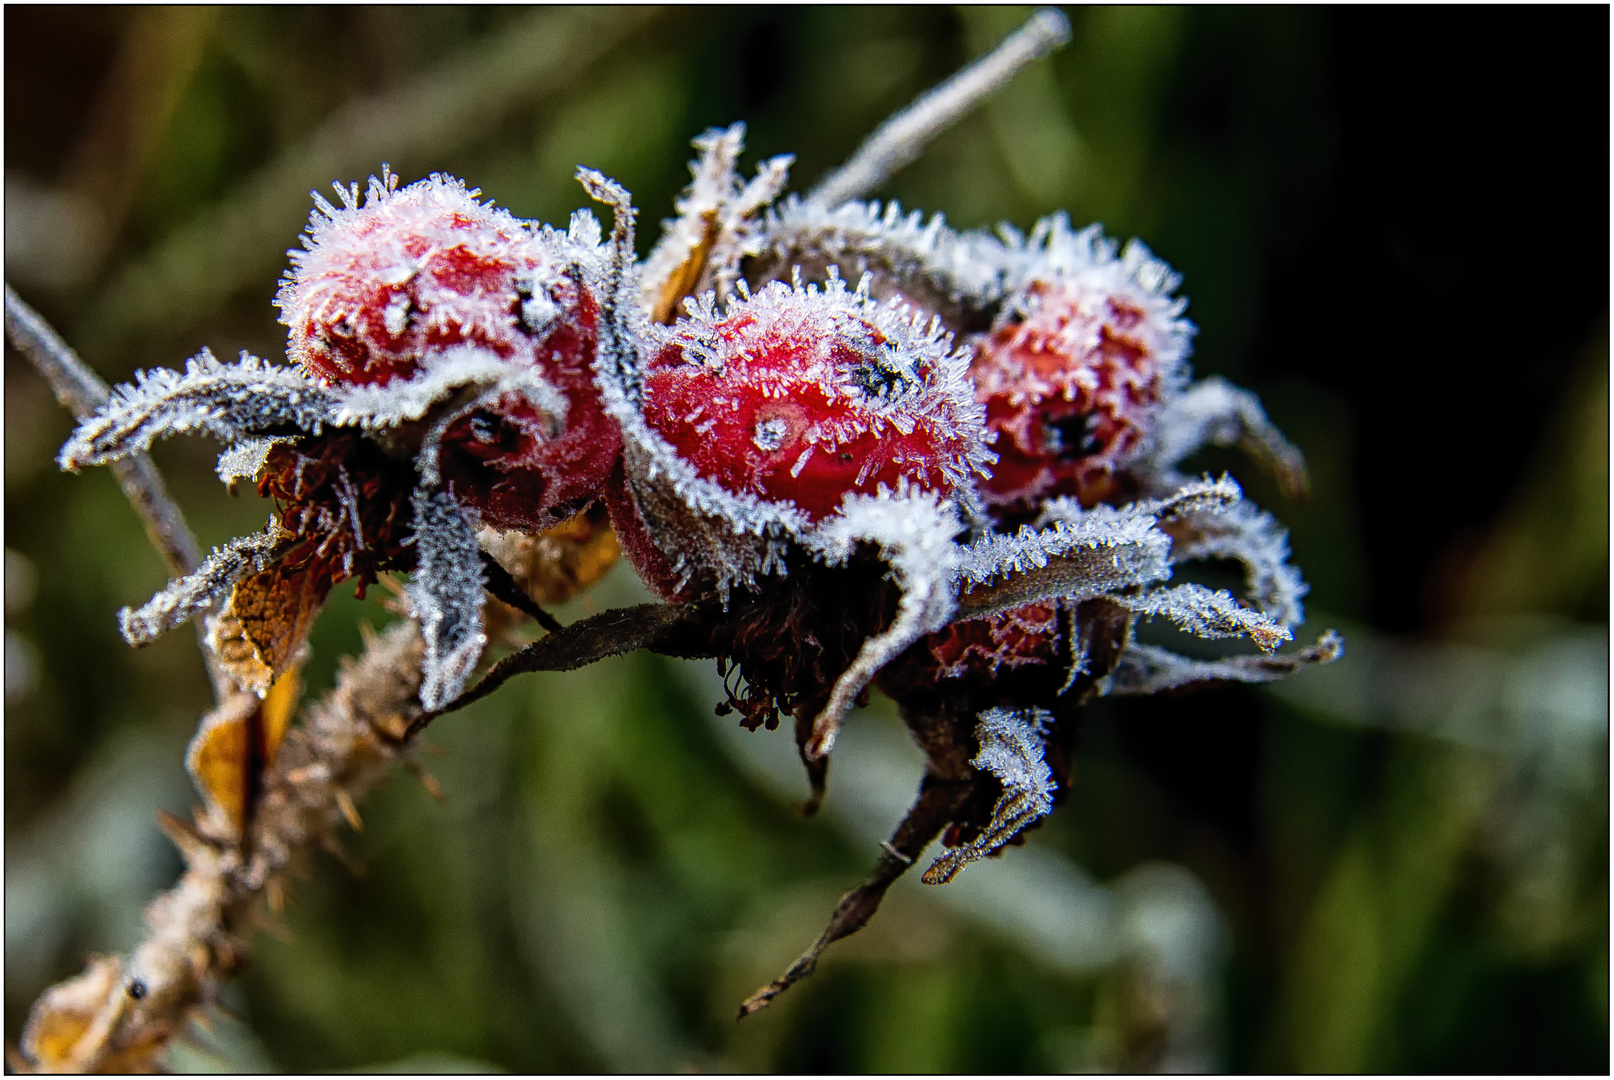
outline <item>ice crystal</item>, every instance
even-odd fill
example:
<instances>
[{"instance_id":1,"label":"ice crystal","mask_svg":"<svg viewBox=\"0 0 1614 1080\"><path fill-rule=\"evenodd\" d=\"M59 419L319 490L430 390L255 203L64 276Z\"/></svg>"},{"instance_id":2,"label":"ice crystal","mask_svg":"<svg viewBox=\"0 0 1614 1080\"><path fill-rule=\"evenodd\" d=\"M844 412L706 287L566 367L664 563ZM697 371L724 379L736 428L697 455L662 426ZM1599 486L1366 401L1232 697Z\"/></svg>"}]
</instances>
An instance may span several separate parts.
<instances>
[{"instance_id":1,"label":"ice crystal","mask_svg":"<svg viewBox=\"0 0 1614 1080\"><path fill-rule=\"evenodd\" d=\"M1088 505L1113 498L1119 486L1118 473L1149 451L1161 403L1178 394L1187 377L1186 357L1193 328L1181 315L1186 301L1171 296L1178 277L1134 240L1120 255L1096 225L1074 233L1060 214L1041 222L1028 242L1007 230L998 256L1014 289L989 334L978 336L972 372L1002 459L982 489L987 502L1019 513L1034 508L1038 500L1053 495L1075 495Z\"/></svg>"},{"instance_id":2,"label":"ice crystal","mask_svg":"<svg viewBox=\"0 0 1614 1080\"><path fill-rule=\"evenodd\" d=\"M498 395L507 392L518 393L560 426L566 417L568 401L533 368L510 363L489 349L472 345L458 345L425 358L410 378L396 380L385 385L359 384L338 387L331 392L336 405L333 418L337 424L378 429L420 419L435 405L468 387Z\"/></svg>"},{"instance_id":3,"label":"ice crystal","mask_svg":"<svg viewBox=\"0 0 1614 1080\"><path fill-rule=\"evenodd\" d=\"M964 549L957 571L966 592L962 604L972 617L996 613L1049 598L1085 599L1170 578L1171 537L1159 528L1159 522L1193 510L1206 514L1237 501L1241 494L1236 484L1225 477L1217 481L1203 480L1186 484L1169 498L1142 502L1118 508L1102 504L1089 510L1073 500L1050 500L1045 506L1040 529L1023 525L1016 534L993 533Z\"/></svg>"},{"instance_id":4,"label":"ice crystal","mask_svg":"<svg viewBox=\"0 0 1614 1080\"><path fill-rule=\"evenodd\" d=\"M692 181L676 201L677 218L662 222L663 233L643 266L640 302L657 322L672 320L678 299L714 288L719 296L728 297L738 280L741 259L761 253L765 242L759 212L773 203L784 189L793 155L779 155L758 166L756 177L742 184L736 166L744 145L745 124L737 123L726 129L712 129L692 141L699 156L690 166Z\"/></svg>"},{"instance_id":5,"label":"ice crystal","mask_svg":"<svg viewBox=\"0 0 1614 1080\"><path fill-rule=\"evenodd\" d=\"M384 170L382 179L372 177L362 205L356 188L336 187L343 204L339 209L318 196L302 251L290 252L292 264L275 300L290 331L288 355L305 370L337 383L384 383L409 374L432 352L461 344L476 345L517 363L536 364L548 334L562 311L558 293L570 263L579 257L558 233L534 229L505 211L479 201L478 191L440 173L399 190L394 176Z\"/></svg>"},{"instance_id":6,"label":"ice crystal","mask_svg":"<svg viewBox=\"0 0 1614 1080\"><path fill-rule=\"evenodd\" d=\"M195 572L172 582L138 609L124 608L119 611L118 620L123 636L132 645L141 646L208 609L240 580L267 567L293 538L272 522L270 527L262 532L233 540L214 550Z\"/></svg>"},{"instance_id":7,"label":"ice crystal","mask_svg":"<svg viewBox=\"0 0 1614 1080\"><path fill-rule=\"evenodd\" d=\"M421 488L412 497L416 559L415 579L409 588L410 614L420 625L425 647L419 700L428 709L437 709L458 695L487 642L482 622L484 576L475 532L452 495Z\"/></svg>"},{"instance_id":8,"label":"ice crystal","mask_svg":"<svg viewBox=\"0 0 1614 1080\"><path fill-rule=\"evenodd\" d=\"M1197 584L1189 583L1158 590L1141 596L1116 596L1114 601L1139 614L1165 616L1187 632L1209 639L1247 636L1264 650L1270 651L1292 638L1290 630L1263 613L1240 604L1238 600L1225 590L1213 590Z\"/></svg>"},{"instance_id":9,"label":"ice crystal","mask_svg":"<svg viewBox=\"0 0 1614 1080\"><path fill-rule=\"evenodd\" d=\"M1297 569L1288 563L1289 551L1286 532L1271 515L1247 502L1241 503L1213 511L1198 510L1181 515L1165 527L1175 538L1171 557L1174 563L1195 559L1219 558L1236 560L1245 566L1247 597L1263 611L1288 627L1305 622L1301 599L1308 590Z\"/></svg>"},{"instance_id":10,"label":"ice crystal","mask_svg":"<svg viewBox=\"0 0 1614 1080\"><path fill-rule=\"evenodd\" d=\"M965 313L980 312L1004 297L1002 260L987 256L992 241L977 234L959 234L948 228L941 213L926 220L919 210L904 214L898 203L851 202L835 207L791 197L768 215L763 252L753 282L775 278L787 278L798 268L807 279L824 279L832 266L849 279L871 274L876 298L900 296L924 310L945 312L950 319L963 322Z\"/></svg>"},{"instance_id":11,"label":"ice crystal","mask_svg":"<svg viewBox=\"0 0 1614 1080\"><path fill-rule=\"evenodd\" d=\"M1317 644L1293 654L1242 656L1205 660L1184 657L1159 647L1133 643L1127 648L1101 686L1101 692L1110 696L1142 696L1216 683L1234 682L1256 684L1280 680L1308 666L1332 662L1343 655L1343 638L1329 630Z\"/></svg>"},{"instance_id":12,"label":"ice crystal","mask_svg":"<svg viewBox=\"0 0 1614 1080\"><path fill-rule=\"evenodd\" d=\"M782 568L783 552L840 509L844 495L906 484L969 500L969 480L991 462L962 353L935 319L927 321L901 303L876 301L833 276L825 286L773 283L753 294L743 291L720 309L712 293L688 303L686 318L653 339L660 351L632 376L644 391L636 409L621 390L627 494L612 505L619 519L632 509L638 521L619 522L629 554L635 554L634 531L644 533L653 552L639 552L635 562L674 596L694 587L722 594ZM785 424L784 433L757 441L772 420ZM645 566L659 553L666 569Z\"/></svg>"},{"instance_id":13,"label":"ice crystal","mask_svg":"<svg viewBox=\"0 0 1614 1080\"><path fill-rule=\"evenodd\" d=\"M1035 708L1013 711L995 707L980 714L976 728L979 752L970 762L976 769L992 774L1002 785L1002 794L993 809L989 823L974 840L945 851L922 876L925 884L942 884L952 880L968 863L992 854L1014 838L1017 833L1052 809L1055 784L1044 754L1044 731L1054 718L1051 713Z\"/></svg>"},{"instance_id":14,"label":"ice crystal","mask_svg":"<svg viewBox=\"0 0 1614 1080\"><path fill-rule=\"evenodd\" d=\"M332 419L334 400L330 393L295 369L268 363L244 352L237 363L226 365L205 349L180 372L162 368L138 373L134 386L118 385L105 405L83 421L57 456L61 468L75 471L84 465L102 465L149 449L154 440L178 433L205 433L228 445L264 434L316 433Z\"/></svg>"},{"instance_id":15,"label":"ice crystal","mask_svg":"<svg viewBox=\"0 0 1614 1080\"><path fill-rule=\"evenodd\" d=\"M218 478L233 490L238 482L243 479L255 482L262 476L274 447L294 441L297 436L268 436L250 438L231 444L220 454L216 466Z\"/></svg>"},{"instance_id":16,"label":"ice crystal","mask_svg":"<svg viewBox=\"0 0 1614 1080\"><path fill-rule=\"evenodd\" d=\"M872 300L866 276L854 292L833 275L823 287L773 283L718 310L710 293L691 304L646 368L645 419L702 471L731 491L748 490L777 502L794 502L816 520L836 506L845 492L895 484L901 475L925 487L963 488L993 460L983 441L982 415L967 377L967 356L935 319L927 320L905 304ZM783 422L787 431L762 460L752 453L758 423Z\"/></svg>"}]
</instances>

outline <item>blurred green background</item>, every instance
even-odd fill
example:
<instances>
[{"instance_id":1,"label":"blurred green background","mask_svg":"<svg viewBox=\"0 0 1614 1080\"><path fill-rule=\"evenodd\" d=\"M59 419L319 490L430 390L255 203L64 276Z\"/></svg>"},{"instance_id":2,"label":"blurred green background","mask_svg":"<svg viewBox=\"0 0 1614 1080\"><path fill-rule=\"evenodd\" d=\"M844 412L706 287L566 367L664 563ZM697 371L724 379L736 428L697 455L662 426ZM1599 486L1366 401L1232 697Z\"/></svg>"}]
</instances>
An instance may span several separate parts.
<instances>
[{"instance_id":1,"label":"blurred green background","mask_svg":"<svg viewBox=\"0 0 1614 1080\"><path fill-rule=\"evenodd\" d=\"M809 943L907 805L922 764L884 700L855 717L837 749L825 814L805 821L792 809L807 791L785 732L749 734L712 714L720 683L710 667L634 655L568 675L529 676L431 731L446 807L402 773L362 808L366 830L349 838L363 874L321 854L210 1019L169 1061L175 1069L1062 1071L1106 1070L1607 1072L1608 1060L1608 9L1138 8L1070 9L1074 40L951 131L882 193L970 227L1066 209L1147 243L1183 273L1198 336L1195 368L1252 386L1313 463L1313 498L1289 504L1235 455L1203 454L1203 469L1229 468L1287 524L1312 590L1310 631L1344 629L1348 659L1277 687L1095 705L1083 736L1075 795L1028 843L938 889L904 879L867 930L832 949L817 975L741 1025L734 1008ZM645 248L687 176L688 139L711 125L748 122L750 161L793 151L798 189L844 158L879 120L1001 38L1028 8L48 8L6 7L6 277L110 380L210 348L278 356L285 342L269 302L317 187L379 171L458 174L519 215L560 223L586 200L570 177L579 162L605 170L634 191ZM179 632L138 653L117 638L112 612L147 597L166 577L109 473L58 474L51 459L71 427L41 381L9 350L5 360L5 1038L15 1043L31 1000L95 951L133 945L143 904L179 872L152 813L192 804L182 749L209 699L193 638ZM259 528L266 507L224 494L202 441L179 438L155 455L206 544ZM381 607L339 595L318 622L309 692L321 691ZM565 616L636 600L642 589L624 565Z\"/></svg>"}]
</instances>

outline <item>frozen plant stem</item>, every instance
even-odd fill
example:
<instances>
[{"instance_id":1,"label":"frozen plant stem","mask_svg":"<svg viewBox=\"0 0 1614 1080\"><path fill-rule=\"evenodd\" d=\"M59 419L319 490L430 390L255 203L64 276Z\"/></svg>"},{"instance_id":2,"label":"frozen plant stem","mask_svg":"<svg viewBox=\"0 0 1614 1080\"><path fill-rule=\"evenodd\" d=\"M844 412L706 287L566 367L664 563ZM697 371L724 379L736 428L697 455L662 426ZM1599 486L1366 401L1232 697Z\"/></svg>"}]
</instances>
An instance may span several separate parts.
<instances>
[{"instance_id":1,"label":"frozen plant stem","mask_svg":"<svg viewBox=\"0 0 1614 1080\"><path fill-rule=\"evenodd\" d=\"M996 49L918 99L867 137L847 163L827 176L808 194L808 201L833 208L874 191L896 172L916 159L931 139L1008 83L1023 66L1068 43L1071 34L1068 19L1060 10L1051 7L1038 10L1027 23L1004 40Z\"/></svg>"},{"instance_id":2,"label":"frozen plant stem","mask_svg":"<svg viewBox=\"0 0 1614 1080\"><path fill-rule=\"evenodd\" d=\"M82 421L109 399L109 388L29 305L24 303L8 283L5 287L5 326L8 339L32 363L49 384L59 402ZM173 502L148 455L141 453L111 464L127 497L145 522L154 545L176 575L184 576L200 566L201 552L178 506Z\"/></svg>"},{"instance_id":3,"label":"frozen plant stem","mask_svg":"<svg viewBox=\"0 0 1614 1080\"><path fill-rule=\"evenodd\" d=\"M7 282L5 286L5 326L7 338L45 378L59 402L82 421L106 402L111 394L107 385L89 368L38 313L25 303ZM169 495L161 477L148 455L141 452L110 464L128 500L144 522L151 541L176 576L192 574L202 562L201 551L180 510ZM200 615L195 624L217 700L222 700L233 690L206 643L206 631Z\"/></svg>"}]
</instances>

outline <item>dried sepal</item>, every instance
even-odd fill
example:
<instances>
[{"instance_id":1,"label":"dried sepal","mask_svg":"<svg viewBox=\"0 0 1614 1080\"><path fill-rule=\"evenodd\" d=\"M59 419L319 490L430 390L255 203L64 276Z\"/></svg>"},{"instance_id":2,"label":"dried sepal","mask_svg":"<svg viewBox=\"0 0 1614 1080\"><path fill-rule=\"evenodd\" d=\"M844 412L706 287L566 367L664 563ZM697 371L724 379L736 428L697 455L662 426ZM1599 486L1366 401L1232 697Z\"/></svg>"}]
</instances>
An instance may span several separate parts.
<instances>
[{"instance_id":1,"label":"dried sepal","mask_svg":"<svg viewBox=\"0 0 1614 1080\"><path fill-rule=\"evenodd\" d=\"M883 667L922 637L946 624L957 606L952 586L957 549L952 539L963 527L951 505L936 495L900 489L893 494L882 489L876 495L847 495L840 513L811 535L808 546L829 566L843 565L861 544L877 548L900 592L896 617L887 628L865 639L851 665L836 679L829 698L814 721L805 753L809 759L819 759L830 753L845 713Z\"/></svg>"},{"instance_id":2,"label":"dried sepal","mask_svg":"<svg viewBox=\"0 0 1614 1080\"><path fill-rule=\"evenodd\" d=\"M122 634L131 645L142 646L214 605L226 591L248 575L262 571L295 540L272 521L262 532L235 539L214 550L195 573L173 581L138 609L124 608L117 613Z\"/></svg>"},{"instance_id":3,"label":"dried sepal","mask_svg":"<svg viewBox=\"0 0 1614 1080\"><path fill-rule=\"evenodd\" d=\"M558 429L569 411L567 398L548 382L537 368L512 363L486 347L462 344L434 352L419 361L407 378L398 378L386 384L357 383L332 390L334 401L333 422L371 430L382 429L421 419L434 406L449 399L476 395L518 393Z\"/></svg>"},{"instance_id":4,"label":"dried sepal","mask_svg":"<svg viewBox=\"0 0 1614 1080\"><path fill-rule=\"evenodd\" d=\"M292 568L280 560L261 572L249 576L236 585L224 607L217 615L208 617L208 644L238 687L262 696L278 678L290 670L307 640L314 621L331 588L331 575L306 567Z\"/></svg>"},{"instance_id":5,"label":"dried sepal","mask_svg":"<svg viewBox=\"0 0 1614 1080\"><path fill-rule=\"evenodd\" d=\"M1207 660L1185 657L1159 647L1133 643L1127 647L1106 680L1101 683L1100 693L1110 696L1143 696L1222 683L1260 684L1280 680L1306 667L1333 662L1343 656L1345 642L1337 632L1330 630L1316 644L1291 654L1241 656Z\"/></svg>"},{"instance_id":6,"label":"dried sepal","mask_svg":"<svg viewBox=\"0 0 1614 1080\"><path fill-rule=\"evenodd\" d=\"M642 306L654 323L667 324L675 319L684 298L711 289L726 298L738 280L740 260L763 250L758 212L773 203L784 189L793 155L781 155L759 165L756 176L746 184L741 182L736 165L744 144L745 124L737 123L726 129L712 129L692 141L699 156L690 166L692 181L676 201L677 218L663 222L662 235L644 264L640 294Z\"/></svg>"},{"instance_id":7,"label":"dried sepal","mask_svg":"<svg viewBox=\"0 0 1614 1080\"><path fill-rule=\"evenodd\" d=\"M1238 486L1229 479L1189 481L1165 499L1143 501L1119 508L1101 504L1088 510L1073 499L1055 499L1045 502L1038 529L1023 525L1014 535L993 533L964 548L958 562L961 618L976 618L1055 598L1080 600L1169 579L1171 539L1159 524L1190 513L1212 514L1242 498Z\"/></svg>"},{"instance_id":8,"label":"dried sepal","mask_svg":"<svg viewBox=\"0 0 1614 1080\"><path fill-rule=\"evenodd\" d=\"M970 862L991 855L1032 822L1047 814L1052 807L1055 783L1044 753L1045 730L1053 720L1052 714L1037 708L1014 710L995 708L981 712L976 728L979 752L970 762L977 770L991 774L1002 785L1002 793L985 828L972 841L944 851L921 877L925 884L942 884L949 881Z\"/></svg>"},{"instance_id":9,"label":"dried sepal","mask_svg":"<svg viewBox=\"0 0 1614 1080\"><path fill-rule=\"evenodd\" d=\"M270 455L277 446L295 441L296 436L267 436L248 438L230 445L219 455L216 466L216 472L219 478L233 493L241 479L255 483L261 479L267 467Z\"/></svg>"},{"instance_id":10,"label":"dried sepal","mask_svg":"<svg viewBox=\"0 0 1614 1080\"><path fill-rule=\"evenodd\" d=\"M1243 605L1226 590L1213 590L1197 584L1190 583L1156 590L1139 596L1118 595L1110 597L1114 602L1141 615L1167 617L1182 630L1207 639L1248 637L1264 650L1269 652L1293 637L1288 628L1262 612Z\"/></svg>"},{"instance_id":11,"label":"dried sepal","mask_svg":"<svg viewBox=\"0 0 1614 1080\"><path fill-rule=\"evenodd\" d=\"M1201 510L1184 514L1162 525L1174 538L1171 557L1173 564L1195 559L1231 559L1244 564L1246 597L1264 612L1287 626L1305 622L1301 598L1309 591L1297 568L1289 564L1287 533L1270 514L1247 502L1243 502L1212 512Z\"/></svg>"},{"instance_id":12,"label":"dried sepal","mask_svg":"<svg viewBox=\"0 0 1614 1080\"><path fill-rule=\"evenodd\" d=\"M1024 525L1016 535L993 534L965 548L959 562L960 618L987 616L1051 598L1086 598L1169 578L1169 538L1157 528L1154 514L1132 508L1121 510L1102 506L1076 520L1064 520L1039 530Z\"/></svg>"},{"instance_id":13,"label":"dried sepal","mask_svg":"<svg viewBox=\"0 0 1614 1080\"><path fill-rule=\"evenodd\" d=\"M941 213L926 220L919 210L904 214L898 203L853 202L834 207L790 197L768 215L764 246L747 278L755 286L769 280L788 280L798 270L806 280L824 280L833 266L848 280L870 274L873 294L877 299L899 298L921 310L938 313L955 329L986 321L980 316L1005 295L1001 258L996 257L993 240L978 234L959 234L947 226Z\"/></svg>"},{"instance_id":14,"label":"dried sepal","mask_svg":"<svg viewBox=\"0 0 1614 1080\"><path fill-rule=\"evenodd\" d=\"M180 372L162 368L138 373L135 384L116 386L109 401L81 424L57 456L60 467L73 472L86 465L102 465L148 449L157 439L180 433L204 433L228 445L264 434L316 433L331 420L333 400L326 390L294 368L273 365L243 352L238 363L222 363L206 348Z\"/></svg>"},{"instance_id":15,"label":"dried sepal","mask_svg":"<svg viewBox=\"0 0 1614 1080\"><path fill-rule=\"evenodd\" d=\"M1306 494L1309 483L1303 455L1267 417L1257 396L1216 376L1196 383L1166 403L1157 419L1155 441L1146 463L1160 484L1174 483L1176 466L1202 447L1239 445L1275 477L1284 493L1292 498Z\"/></svg>"},{"instance_id":16,"label":"dried sepal","mask_svg":"<svg viewBox=\"0 0 1614 1080\"><path fill-rule=\"evenodd\" d=\"M419 624L425 644L420 699L426 709L437 709L457 697L487 642L482 623L484 576L475 531L453 496L421 487L412 498L416 560L415 578L408 591L411 617Z\"/></svg>"}]
</instances>

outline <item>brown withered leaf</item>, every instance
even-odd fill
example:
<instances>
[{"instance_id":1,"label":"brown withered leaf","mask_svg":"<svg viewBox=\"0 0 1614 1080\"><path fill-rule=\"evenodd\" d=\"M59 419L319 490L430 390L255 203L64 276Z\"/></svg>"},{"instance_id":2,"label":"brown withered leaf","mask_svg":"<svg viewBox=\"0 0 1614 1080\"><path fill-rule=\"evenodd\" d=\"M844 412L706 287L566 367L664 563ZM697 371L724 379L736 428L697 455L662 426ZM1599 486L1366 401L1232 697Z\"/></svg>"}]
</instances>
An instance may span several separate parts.
<instances>
[{"instance_id":1,"label":"brown withered leaf","mask_svg":"<svg viewBox=\"0 0 1614 1080\"><path fill-rule=\"evenodd\" d=\"M700 239L688 256L668 277L658 292L651 318L657 324L670 325L676 321L682 301L696 290L707 264L708 259L721 231L718 219L719 210L715 207L701 213L702 233Z\"/></svg>"},{"instance_id":2,"label":"brown withered leaf","mask_svg":"<svg viewBox=\"0 0 1614 1080\"><path fill-rule=\"evenodd\" d=\"M48 990L34 1005L22 1035L21 1050L28 1066L37 1072L72 1073L91 1071L111 1073L155 1073L166 1044L166 1029L154 1024L127 1045L109 1046L109 1037L129 1002L124 982L124 966L118 957L93 958L84 973Z\"/></svg>"},{"instance_id":3,"label":"brown withered leaf","mask_svg":"<svg viewBox=\"0 0 1614 1080\"><path fill-rule=\"evenodd\" d=\"M301 692L300 670L295 666L276 680L262 700L251 694L239 694L227 700L205 717L187 749L186 767L208 804L222 813L237 837L250 817L264 770L271 764L288 727Z\"/></svg>"},{"instance_id":4,"label":"brown withered leaf","mask_svg":"<svg viewBox=\"0 0 1614 1080\"><path fill-rule=\"evenodd\" d=\"M259 694L267 691L270 682L279 677L290 668L331 588L331 576L317 564L294 568L282 561L239 583L232 594L226 613L239 623L242 639L252 648L255 666L241 664L256 680L248 686Z\"/></svg>"}]
</instances>

